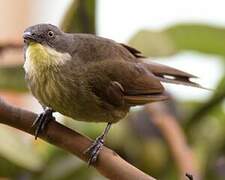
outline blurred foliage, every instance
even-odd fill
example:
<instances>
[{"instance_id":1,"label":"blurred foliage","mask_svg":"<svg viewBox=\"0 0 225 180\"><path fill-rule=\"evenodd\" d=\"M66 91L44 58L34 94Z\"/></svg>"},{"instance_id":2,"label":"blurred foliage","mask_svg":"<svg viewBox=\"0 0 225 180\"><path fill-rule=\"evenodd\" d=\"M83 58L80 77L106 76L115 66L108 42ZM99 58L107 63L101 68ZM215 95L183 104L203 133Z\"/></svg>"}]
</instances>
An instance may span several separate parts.
<instances>
[{"instance_id":1,"label":"blurred foliage","mask_svg":"<svg viewBox=\"0 0 225 180\"><path fill-rule=\"evenodd\" d=\"M178 24L165 29L161 31L141 30L137 34L133 36L129 42L130 45L140 50L146 56L156 57L169 56L184 50L192 50L203 53L225 56L225 50L224 52L225 42L225 28L214 27L209 25L197 24L191 24L185 23L187 24Z\"/></svg>"},{"instance_id":2,"label":"blurred foliage","mask_svg":"<svg viewBox=\"0 0 225 180\"><path fill-rule=\"evenodd\" d=\"M83 162L72 155L66 152L41 141L35 141L27 139L16 131L9 128L0 127L0 177L8 177L13 179L56 180L64 180L81 179L100 180L105 178L98 174L95 169L89 167ZM196 101L174 102L170 107L174 106L174 112L182 125L186 131L187 138L193 148L196 155L196 160L200 165L200 170L204 176L203 179L225 179L224 169L225 167L225 117L224 107L225 87L225 72L215 91L211 97L204 102L200 101ZM140 169L162 180L173 180L178 178L178 170L169 150L160 133L145 115L144 111L136 110L132 111L129 117L129 121L124 120L117 124L115 124L110 132L106 142L107 146L113 149L125 159ZM225 55L225 28L212 26L205 24L189 24L176 24L160 31L144 30L140 31L130 39L129 44L142 51L145 56L158 57L174 55L182 51L194 51L202 53L216 55L223 60ZM82 32L95 34L96 30L96 1L92 0L73 0L65 15L60 27L67 32ZM0 67L0 89L23 92L27 90L24 79L24 72L21 65L12 67ZM87 123L72 121L66 117L64 124L79 131L93 138L97 137L101 132L106 124Z\"/></svg>"},{"instance_id":3,"label":"blurred foliage","mask_svg":"<svg viewBox=\"0 0 225 180\"><path fill-rule=\"evenodd\" d=\"M206 116L211 113L212 109L217 108L215 107L221 106L222 103L225 97L225 76L223 77L222 77L218 84L218 85L214 93L207 102L206 102L194 111L191 115L187 121L186 128L190 127L188 126L202 120L203 117Z\"/></svg>"},{"instance_id":4,"label":"blurred foliage","mask_svg":"<svg viewBox=\"0 0 225 180\"><path fill-rule=\"evenodd\" d=\"M177 53L177 49L173 41L164 31L160 32L148 30L144 30L140 31L130 39L129 44L130 45L140 50L146 57L150 56L152 57L166 56L175 55L173 54Z\"/></svg>"},{"instance_id":5,"label":"blurred foliage","mask_svg":"<svg viewBox=\"0 0 225 180\"><path fill-rule=\"evenodd\" d=\"M23 70L22 66L11 66L7 67L0 67L0 89L2 90L6 90L22 92L27 91L27 86L25 82L24 76L25 76L24 70Z\"/></svg>"},{"instance_id":6,"label":"blurred foliage","mask_svg":"<svg viewBox=\"0 0 225 180\"><path fill-rule=\"evenodd\" d=\"M43 163L42 158L37 152L35 148L30 144L24 143L22 138L13 132L12 129L0 126L0 145L1 143L0 150L0 155L19 166L23 167L30 170L38 170L42 167Z\"/></svg>"},{"instance_id":7,"label":"blurred foliage","mask_svg":"<svg viewBox=\"0 0 225 180\"><path fill-rule=\"evenodd\" d=\"M95 34L95 11L96 5L95 0L74 0L67 11L63 20L61 24L62 30L66 32L75 33L90 33Z\"/></svg>"},{"instance_id":8,"label":"blurred foliage","mask_svg":"<svg viewBox=\"0 0 225 180\"><path fill-rule=\"evenodd\" d=\"M199 52L212 54L224 56L225 54L224 48L225 46L225 29L207 25L199 24L179 24L166 29L165 31L171 39L173 39L175 45L178 51L185 50L194 50Z\"/></svg>"}]
</instances>

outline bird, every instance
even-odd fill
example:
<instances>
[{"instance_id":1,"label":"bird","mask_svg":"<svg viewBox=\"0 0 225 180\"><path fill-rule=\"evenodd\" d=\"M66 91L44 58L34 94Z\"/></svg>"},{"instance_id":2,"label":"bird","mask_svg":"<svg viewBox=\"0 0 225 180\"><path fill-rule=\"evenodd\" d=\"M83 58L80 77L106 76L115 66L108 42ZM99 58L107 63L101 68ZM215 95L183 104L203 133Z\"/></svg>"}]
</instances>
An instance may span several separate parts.
<instances>
[{"instance_id":1,"label":"bird","mask_svg":"<svg viewBox=\"0 0 225 180\"><path fill-rule=\"evenodd\" d=\"M190 80L196 76L168 66L152 62L146 62L144 57L139 50L125 44L91 34L77 33L68 33L64 32L54 25L50 24L36 24L25 29L23 34L24 44L24 60L25 78L31 92L43 107L43 112L37 117L32 126L35 130L35 139L44 131L49 121L55 120L53 113L58 112L79 121L96 122L106 122L107 125L103 132L84 153L89 153L89 164L95 163L102 148L103 144L112 124L124 119L132 106L143 105L149 103L169 100L162 82L202 88L202 86Z\"/></svg>"}]
</instances>

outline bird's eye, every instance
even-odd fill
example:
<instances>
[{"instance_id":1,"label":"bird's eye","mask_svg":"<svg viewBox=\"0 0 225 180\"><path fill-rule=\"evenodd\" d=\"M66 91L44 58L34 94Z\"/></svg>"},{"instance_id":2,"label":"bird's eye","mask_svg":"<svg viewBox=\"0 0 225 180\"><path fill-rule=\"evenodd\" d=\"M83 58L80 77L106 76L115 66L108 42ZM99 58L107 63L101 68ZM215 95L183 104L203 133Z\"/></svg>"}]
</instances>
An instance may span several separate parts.
<instances>
[{"instance_id":1,"label":"bird's eye","mask_svg":"<svg viewBox=\"0 0 225 180\"><path fill-rule=\"evenodd\" d=\"M50 37L54 37L54 32L52 31L48 31L48 36Z\"/></svg>"}]
</instances>

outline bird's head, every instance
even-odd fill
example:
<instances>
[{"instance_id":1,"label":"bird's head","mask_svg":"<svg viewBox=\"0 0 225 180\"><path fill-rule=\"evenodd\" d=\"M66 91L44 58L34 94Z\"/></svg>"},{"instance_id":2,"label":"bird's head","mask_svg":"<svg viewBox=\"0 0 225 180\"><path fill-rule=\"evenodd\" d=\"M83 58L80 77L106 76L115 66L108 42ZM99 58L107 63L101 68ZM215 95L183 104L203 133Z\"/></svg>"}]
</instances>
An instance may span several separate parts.
<instances>
[{"instance_id":1,"label":"bird's head","mask_svg":"<svg viewBox=\"0 0 225 180\"><path fill-rule=\"evenodd\" d=\"M62 31L57 27L53 25L49 24L36 24L38 25L31 26L27 28L24 32L23 37L25 44L28 45L31 43L38 43L44 46L48 46L57 50L58 51L62 52L66 52L69 41L68 34L67 34Z\"/></svg>"},{"instance_id":2,"label":"bird's head","mask_svg":"<svg viewBox=\"0 0 225 180\"><path fill-rule=\"evenodd\" d=\"M69 34L65 33L55 26L50 24L38 24L27 28L24 32L23 37L25 45L25 52L26 60L31 61L33 66L40 65L44 66L45 65L53 64L54 65L62 63L71 58L70 51L69 53L71 39Z\"/></svg>"}]
</instances>

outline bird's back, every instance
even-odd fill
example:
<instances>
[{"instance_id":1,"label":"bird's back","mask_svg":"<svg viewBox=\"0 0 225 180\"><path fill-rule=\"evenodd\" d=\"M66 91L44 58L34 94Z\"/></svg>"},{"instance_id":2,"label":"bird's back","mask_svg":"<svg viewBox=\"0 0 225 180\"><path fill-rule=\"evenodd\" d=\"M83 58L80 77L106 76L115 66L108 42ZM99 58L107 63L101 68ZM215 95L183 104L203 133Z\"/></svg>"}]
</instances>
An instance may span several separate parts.
<instances>
[{"instance_id":1,"label":"bird's back","mask_svg":"<svg viewBox=\"0 0 225 180\"><path fill-rule=\"evenodd\" d=\"M123 44L120 44L112 40L106 38L100 37L90 34L74 34L72 35L71 35L73 39L73 44L71 44L72 48L70 51L73 56L74 59L77 63L79 60L83 63L95 62L104 61L115 61L113 60L121 61L138 62L138 59L126 48L125 48Z\"/></svg>"}]
</instances>

